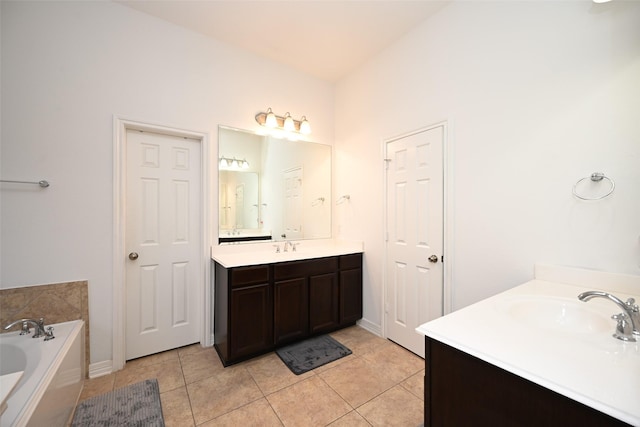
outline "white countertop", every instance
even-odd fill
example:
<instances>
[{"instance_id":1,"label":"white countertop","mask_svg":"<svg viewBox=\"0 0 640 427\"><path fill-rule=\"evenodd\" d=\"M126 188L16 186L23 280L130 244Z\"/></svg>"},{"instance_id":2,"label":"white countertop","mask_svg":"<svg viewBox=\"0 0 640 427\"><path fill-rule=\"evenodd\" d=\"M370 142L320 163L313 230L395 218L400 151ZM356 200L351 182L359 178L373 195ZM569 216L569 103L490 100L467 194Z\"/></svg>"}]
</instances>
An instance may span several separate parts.
<instances>
[{"instance_id":1,"label":"white countertop","mask_svg":"<svg viewBox=\"0 0 640 427\"><path fill-rule=\"evenodd\" d=\"M587 302L580 302L577 297L582 292L592 290L605 290L624 300L631 296L640 301L640 277L621 275L602 276L602 272L596 272L596 279L583 282L596 282L601 286L582 286L560 274L558 282L548 280L555 276L537 267L537 277L545 277L547 280L536 279L502 293L419 326L416 331L453 347L630 424L640 426L640 342L625 342L612 337L616 323L610 316L621 311L613 302L602 298L595 298ZM568 275L575 278L590 271L580 270L578 275ZM566 274L570 269L562 268L561 273Z\"/></svg>"},{"instance_id":2,"label":"white countertop","mask_svg":"<svg viewBox=\"0 0 640 427\"><path fill-rule=\"evenodd\" d=\"M271 242L248 244L219 245L212 247L211 254L212 259L227 268L242 266L256 265L326 257L359 253L363 253L363 246L362 242L327 240L308 240L298 241L292 240L292 243L298 243L295 251L290 250L283 252L284 242ZM280 252L276 253L275 245L280 247Z\"/></svg>"}]
</instances>

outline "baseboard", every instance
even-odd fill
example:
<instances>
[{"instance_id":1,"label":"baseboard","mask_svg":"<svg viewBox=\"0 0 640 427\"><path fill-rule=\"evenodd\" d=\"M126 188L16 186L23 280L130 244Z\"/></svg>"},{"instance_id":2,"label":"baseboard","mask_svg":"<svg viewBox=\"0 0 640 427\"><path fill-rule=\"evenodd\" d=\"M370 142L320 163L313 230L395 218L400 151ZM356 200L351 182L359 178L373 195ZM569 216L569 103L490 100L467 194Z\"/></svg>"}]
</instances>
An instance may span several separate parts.
<instances>
[{"instance_id":1,"label":"baseboard","mask_svg":"<svg viewBox=\"0 0 640 427\"><path fill-rule=\"evenodd\" d=\"M94 363L89 365L89 378L91 379L110 374L113 372L113 365L112 360L107 360L100 362Z\"/></svg>"},{"instance_id":2,"label":"baseboard","mask_svg":"<svg viewBox=\"0 0 640 427\"><path fill-rule=\"evenodd\" d=\"M357 322L358 325L364 329L372 333L381 337L382 337L382 335L381 326L373 323L363 318Z\"/></svg>"}]
</instances>

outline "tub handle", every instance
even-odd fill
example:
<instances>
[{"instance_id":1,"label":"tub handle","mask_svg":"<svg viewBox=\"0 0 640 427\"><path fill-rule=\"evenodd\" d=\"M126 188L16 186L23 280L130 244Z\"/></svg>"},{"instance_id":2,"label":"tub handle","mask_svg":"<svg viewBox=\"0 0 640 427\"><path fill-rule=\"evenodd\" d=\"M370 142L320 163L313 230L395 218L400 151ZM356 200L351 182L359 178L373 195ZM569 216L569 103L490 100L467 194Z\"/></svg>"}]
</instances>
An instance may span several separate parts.
<instances>
[{"instance_id":1,"label":"tub handle","mask_svg":"<svg viewBox=\"0 0 640 427\"><path fill-rule=\"evenodd\" d=\"M54 327L50 326L46 328L46 329L44 341L47 341L55 338L55 336L53 334Z\"/></svg>"}]
</instances>

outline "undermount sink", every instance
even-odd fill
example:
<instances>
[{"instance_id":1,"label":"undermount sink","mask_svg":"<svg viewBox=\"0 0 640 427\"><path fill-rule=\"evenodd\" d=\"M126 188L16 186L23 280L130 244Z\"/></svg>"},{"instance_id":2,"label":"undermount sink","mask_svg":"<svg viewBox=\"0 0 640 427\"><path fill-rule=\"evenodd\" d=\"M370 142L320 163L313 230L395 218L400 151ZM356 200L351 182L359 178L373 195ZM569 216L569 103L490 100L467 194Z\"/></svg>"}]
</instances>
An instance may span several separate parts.
<instances>
[{"instance_id":1,"label":"undermount sink","mask_svg":"<svg viewBox=\"0 0 640 427\"><path fill-rule=\"evenodd\" d=\"M610 314L605 314L602 310L598 310L576 299L535 295L537 296L520 296L503 299L500 303L501 309L508 315L516 320L534 327L577 333L585 333L613 331L615 324L610 318Z\"/></svg>"}]
</instances>

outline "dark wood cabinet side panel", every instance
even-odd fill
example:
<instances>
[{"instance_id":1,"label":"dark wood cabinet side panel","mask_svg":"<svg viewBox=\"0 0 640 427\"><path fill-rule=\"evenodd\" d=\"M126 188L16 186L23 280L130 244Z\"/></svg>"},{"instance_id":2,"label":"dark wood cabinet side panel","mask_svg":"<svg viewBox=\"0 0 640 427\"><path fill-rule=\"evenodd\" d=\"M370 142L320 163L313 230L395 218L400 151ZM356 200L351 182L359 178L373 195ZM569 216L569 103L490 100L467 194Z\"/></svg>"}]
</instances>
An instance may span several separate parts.
<instances>
[{"instance_id":1,"label":"dark wood cabinet side panel","mask_svg":"<svg viewBox=\"0 0 640 427\"><path fill-rule=\"evenodd\" d=\"M228 308L228 280L229 274L228 270L216 262L214 262L215 273L214 278L215 282L214 287L214 344L220 356L223 360L228 359L229 355L228 338L228 317L229 313Z\"/></svg>"},{"instance_id":2,"label":"dark wood cabinet side panel","mask_svg":"<svg viewBox=\"0 0 640 427\"><path fill-rule=\"evenodd\" d=\"M308 335L308 296L307 281L304 277L288 280L275 282L274 287L274 325L275 343L280 344L303 338Z\"/></svg>"},{"instance_id":3,"label":"dark wood cabinet side panel","mask_svg":"<svg viewBox=\"0 0 640 427\"><path fill-rule=\"evenodd\" d=\"M269 283L241 288L232 288L230 298L230 323L232 330L229 340L230 351L229 359L236 359L247 355L264 351L272 347L273 343L273 328L272 319L273 301Z\"/></svg>"},{"instance_id":4,"label":"dark wood cabinet side panel","mask_svg":"<svg viewBox=\"0 0 640 427\"><path fill-rule=\"evenodd\" d=\"M435 340L427 338L425 400L425 426L475 426L480 425L536 427L541 426L582 427L627 426L627 424L578 402Z\"/></svg>"},{"instance_id":5,"label":"dark wood cabinet side panel","mask_svg":"<svg viewBox=\"0 0 640 427\"><path fill-rule=\"evenodd\" d=\"M363 313L362 294L362 268L347 270L340 271L340 324L345 325L353 323L362 318Z\"/></svg>"},{"instance_id":6,"label":"dark wood cabinet side panel","mask_svg":"<svg viewBox=\"0 0 640 427\"><path fill-rule=\"evenodd\" d=\"M335 273L328 273L328 274L312 276L309 279L309 324L310 334L315 334L335 330L339 325L339 294L338 275Z\"/></svg>"}]
</instances>

